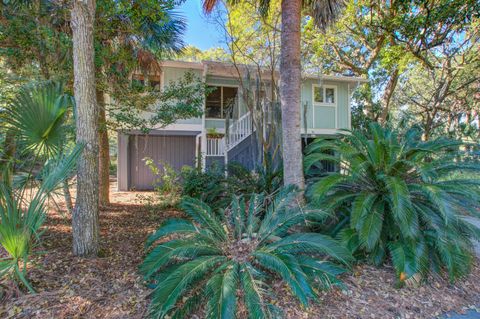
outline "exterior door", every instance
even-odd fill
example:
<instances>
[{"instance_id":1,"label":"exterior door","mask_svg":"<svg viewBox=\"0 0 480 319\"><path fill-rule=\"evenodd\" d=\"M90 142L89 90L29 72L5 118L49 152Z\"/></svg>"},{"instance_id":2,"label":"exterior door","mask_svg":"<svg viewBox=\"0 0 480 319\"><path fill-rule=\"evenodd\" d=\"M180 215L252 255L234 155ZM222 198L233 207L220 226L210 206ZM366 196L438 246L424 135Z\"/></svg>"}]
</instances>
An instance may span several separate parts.
<instances>
[{"instance_id":1,"label":"exterior door","mask_svg":"<svg viewBox=\"0 0 480 319\"><path fill-rule=\"evenodd\" d=\"M142 135L131 135L129 143L130 155L129 157L130 189L139 190L149 190L153 189L153 184L156 178L145 164L144 158L149 158L153 159L162 173L165 162L179 173L183 166L195 166L195 144L196 146L195 136L164 136Z\"/></svg>"}]
</instances>

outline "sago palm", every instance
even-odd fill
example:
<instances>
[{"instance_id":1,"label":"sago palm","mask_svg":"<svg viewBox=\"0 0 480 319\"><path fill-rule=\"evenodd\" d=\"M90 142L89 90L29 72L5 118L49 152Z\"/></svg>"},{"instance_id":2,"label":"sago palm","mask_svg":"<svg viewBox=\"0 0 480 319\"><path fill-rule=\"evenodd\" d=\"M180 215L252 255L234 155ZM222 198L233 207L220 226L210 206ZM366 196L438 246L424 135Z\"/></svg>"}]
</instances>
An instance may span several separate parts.
<instances>
[{"instance_id":1,"label":"sago palm","mask_svg":"<svg viewBox=\"0 0 480 319\"><path fill-rule=\"evenodd\" d=\"M181 209L192 219L172 219L164 223L147 241L148 254L140 268L146 279L152 281L156 287L153 291L149 314L156 318L190 318L193 312L202 313L207 318L237 318L237 310L245 308L249 318L278 318L277 309L268 301L274 298L274 293L268 284L274 277L280 277L293 294L305 307L316 298L317 290L338 283L336 276L344 271L333 262L348 263L352 257L347 250L330 237L315 233L296 233L291 231L292 227L304 224L311 218L323 218L324 214L320 212L306 211L294 206L292 202L297 195L291 188L282 190L268 207L264 207L262 195L251 195L248 202L241 198L235 198L224 215L215 215L207 205L197 199L185 198L181 204Z\"/></svg>"},{"instance_id":2,"label":"sago palm","mask_svg":"<svg viewBox=\"0 0 480 319\"><path fill-rule=\"evenodd\" d=\"M480 198L478 174L479 163L461 160L460 148L463 142L440 138L429 141L422 141L417 130L408 130L404 135L371 123L367 137L358 132L347 132L335 140L317 140L308 147L305 162L307 168L322 160L330 160L338 163L340 170L313 181L309 187L309 195L316 205L334 210L340 220L336 230L353 252L364 253L376 264L381 264L386 258L391 260L401 281L418 279L431 270L437 271L446 270L451 280L468 274L473 258L472 239L480 237L480 230L464 219L469 214L478 216L478 205ZM332 149L337 155L331 155Z\"/></svg>"}]
</instances>

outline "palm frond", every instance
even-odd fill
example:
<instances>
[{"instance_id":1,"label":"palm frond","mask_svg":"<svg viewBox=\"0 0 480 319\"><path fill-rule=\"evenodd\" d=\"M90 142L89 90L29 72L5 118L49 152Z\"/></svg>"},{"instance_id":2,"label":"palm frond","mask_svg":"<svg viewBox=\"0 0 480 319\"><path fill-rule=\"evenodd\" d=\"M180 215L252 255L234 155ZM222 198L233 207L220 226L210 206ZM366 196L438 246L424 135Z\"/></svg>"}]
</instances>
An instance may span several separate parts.
<instances>
[{"instance_id":1,"label":"palm frond","mask_svg":"<svg viewBox=\"0 0 480 319\"><path fill-rule=\"evenodd\" d=\"M318 234L300 233L292 234L291 230L294 226L305 225L309 219L324 219L325 213L319 210L304 210L295 199L297 194L291 186L279 190L272 200L265 200L264 194L253 194L249 196L234 197L226 212L228 216L223 219L218 218L209 206L197 199L185 198L181 206L185 212L193 221L178 219L167 220L147 241L147 255L140 269L146 280L157 286L152 293L152 303L149 311L152 316L160 318L171 316L178 318L194 311L194 305L199 305L203 299L203 306L199 306L205 313L207 318L235 318L238 303L244 304L250 318L276 318L279 310L268 301L276 294L269 285L272 275L279 276L291 289L293 294L305 307L316 298L315 286L326 288L339 282L337 275L343 272L332 262L339 261L346 264L353 259L347 249L330 237ZM331 258L332 261L324 264L324 258Z\"/></svg>"},{"instance_id":2,"label":"palm frond","mask_svg":"<svg viewBox=\"0 0 480 319\"><path fill-rule=\"evenodd\" d=\"M424 142L416 130L410 130L403 134L371 122L366 135L360 132L349 132L327 142L320 139L307 148L306 163L313 165L326 158L323 154L330 155L328 151L334 149L342 169L328 176L314 179L306 192L314 206L332 209L343 222L335 226L334 233L339 233L342 240L355 255L365 255L377 265L382 263L386 257L390 258L399 276L411 278L417 273L425 274L430 269L437 270L446 269L452 279L462 276L469 270L473 256L471 248L472 240L477 237L477 232L464 222L463 216L479 216L480 184L477 174L465 173L477 170L480 164L478 160L464 159L460 150L463 142L441 138Z\"/></svg>"}]
</instances>

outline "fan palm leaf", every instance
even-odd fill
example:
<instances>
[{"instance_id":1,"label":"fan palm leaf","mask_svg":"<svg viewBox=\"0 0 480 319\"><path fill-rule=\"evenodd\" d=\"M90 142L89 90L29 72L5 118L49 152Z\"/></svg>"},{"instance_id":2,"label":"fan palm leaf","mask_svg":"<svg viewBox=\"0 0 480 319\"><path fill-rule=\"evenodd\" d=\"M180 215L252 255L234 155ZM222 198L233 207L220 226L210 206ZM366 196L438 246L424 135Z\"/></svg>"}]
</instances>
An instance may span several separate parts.
<instances>
[{"instance_id":1,"label":"fan palm leaf","mask_svg":"<svg viewBox=\"0 0 480 319\"><path fill-rule=\"evenodd\" d=\"M25 150L47 157L53 156L59 152L65 141L65 121L67 117L68 111L74 104L74 100L71 96L64 93L63 85L61 83L49 82L27 87L22 89L6 112L8 113L7 122L13 129L17 137L17 142L21 144Z\"/></svg>"}]
</instances>

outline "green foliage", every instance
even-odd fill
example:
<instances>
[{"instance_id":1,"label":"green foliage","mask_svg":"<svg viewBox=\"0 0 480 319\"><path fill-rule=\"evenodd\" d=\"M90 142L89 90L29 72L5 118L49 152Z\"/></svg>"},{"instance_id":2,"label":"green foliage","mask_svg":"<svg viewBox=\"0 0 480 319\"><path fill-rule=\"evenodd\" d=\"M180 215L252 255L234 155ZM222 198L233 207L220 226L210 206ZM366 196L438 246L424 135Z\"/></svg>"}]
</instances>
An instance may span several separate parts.
<instances>
[{"instance_id":1,"label":"green foliage","mask_svg":"<svg viewBox=\"0 0 480 319\"><path fill-rule=\"evenodd\" d=\"M140 129L146 132L153 128L163 127L172 124L181 119L194 118L200 117L203 113L203 109L205 96L209 93L209 88L201 79L190 72L187 72L179 79L166 84L161 92L157 90L152 90L146 95L140 95L134 98L128 91L126 94L117 93L116 98L117 104L110 106L112 119L116 122L117 126L124 129ZM145 110L150 116L145 117Z\"/></svg>"},{"instance_id":2,"label":"green foliage","mask_svg":"<svg viewBox=\"0 0 480 319\"><path fill-rule=\"evenodd\" d=\"M62 84L53 82L48 82L24 87L18 94L6 111L8 117L7 122L12 128L17 138L17 142L24 149L39 155L43 155L47 157L52 156L58 152L65 142L67 133L65 123L68 114L68 110L74 105L73 97L64 93L64 89Z\"/></svg>"},{"instance_id":3,"label":"green foliage","mask_svg":"<svg viewBox=\"0 0 480 319\"><path fill-rule=\"evenodd\" d=\"M226 207L231 201L233 195L243 195L247 196L253 193L271 194L275 192L282 186L283 180L283 173L281 166L277 167L268 159L264 167L259 167L254 171L249 170L241 165L236 163L230 163L227 168L228 175L223 168L215 164L210 167L204 172L200 169L196 168L186 167L182 170L182 195L200 199L208 205L215 209Z\"/></svg>"},{"instance_id":4,"label":"green foliage","mask_svg":"<svg viewBox=\"0 0 480 319\"><path fill-rule=\"evenodd\" d=\"M345 271L333 262L348 263L352 258L349 252L330 237L314 233L292 233L291 229L305 224L309 218L319 219L325 217L321 211L306 211L294 204L297 193L291 188L281 190L269 206L264 205L263 195L255 194L251 195L248 201L241 197L235 197L225 213L225 218L218 217L209 206L199 200L187 197L181 202L181 207L191 219L172 219L167 221L153 234L147 240L148 253L141 267L141 271L147 280L151 281L155 286L149 311L152 316L158 318L187 318L194 312L204 311L205 318L236 318L236 309L243 303L250 318L278 318L278 309L268 302L276 294L268 284L274 277L280 278L290 289L293 295L305 306L316 299L318 289L327 288L338 283L337 275Z\"/></svg>"},{"instance_id":5,"label":"green foliage","mask_svg":"<svg viewBox=\"0 0 480 319\"><path fill-rule=\"evenodd\" d=\"M41 234L40 228L45 220L45 202L50 193L54 191L60 183L64 182L76 166L76 161L82 149L82 145L78 145L69 152L66 151L66 125L67 113L73 102L70 96L64 94L63 87L57 83L49 82L23 87L5 111L6 115L2 124L2 131L12 133L18 148L17 152L9 155L19 162L18 157L26 155L33 157L21 165L27 173L21 174L17 171L7 172L11 167L4 167L3 177L0 183L0 243L9 256L0 259L0 277L8 276L20 282L31 291L33 290L26 277L27 265L31 253ZM12 184L10 176L13 172L15 178Z\"/></svg>"},{"instance_id":6,"label":"green foliage","mask_svg":"<svg viewBox=\"0 0 480 319\"><path fill-rule=\"evenodd\" d=\"M167 163L157 163L152 159L146 156L143 160L148 168L155 178L153 184L154 190L159 194L162 204L168 206L173 206L177 203L179 199L181 194L181 190L180 175L174 168Z\"/></svg>"},{"instance_id":7,"label":"green foliage","mask_svg":"<svg viewBox=\"0 0 480 319\"><path fill-rule=\"evenodd\" d=\"M65 180L74 169L76 165L76 161L81 151L82 147L78 147L68 154L52 158L37 177L36 191L31 194L25 191L29 184L24 184L22 188L18 189L13 189L3 181L0 184L0 244L7 253L7 257L0 259L0 278L6 276L10 276L14 279L24 284L29 291L34 291L26 277L27 265L30 256L35 245L39 241L42 231L40 229L46 217L45 202L48 196L59 184Z\"/></svg>"},{"instance_id":8,"label":"green foliage","mask_svg":"<svg viewBox=\"0 0 480 319\"><path fill-rule=\"evenodd\" d=\"M338 73L366 77L369 81L358 88L353 97L352 125L356 128L364 128L365 119L385 121L386 117L394 115L394 111L406 110L408 114L416 113L414 122L422 121L428 126L435 128L442 124L447 116L438 114L441 112L450 113L451 109L460 108L462 113L468 112L473 104L471 100L472 93L458 94L457 90L464 91L475 90L477 86L467 80L478 67L478 59L466 57L465 52L472 51L474 56L478 56L478 24L480 5L477 0L459 0L413 1L409 0L374 2L370 0L345 0L347 6L337 23L325 32L318 32L312 19L305 23L302 31L304 64L306 69L315 74L325 74ZM427 104L437 110L430 112L423 110L416 111L418 104ZM409 77L415 76L415 69L419 69L420 78L412 84ZM391 98L397 94L403 101L397 104ZM443 101L445 92L451 101ZM433 78L427 73L436 73ZM450 85L449 81L455 81L454 85Z\"/></svg>"},{"instance_id":9,"label":"green foliage","mask_svg":"<svg viewBox=\"0 0 480 319\"><path fill-rule=\"evenodd\" d=\"M472 240L480 237L480 231L464 218L468 215L479 216L478 203L480 199L479 180L475 177L467 177L456 172L476 172L480 167L478 162L463 161L460 153L461 142L442 138L425 142L421 140L418 130L410 130L401 135L393 130L384 128L373 122L369 127L368 137L358 132L349 132L334 140L317 140L308 146L305 162L307 169L320 160L336 161L341 167L340 171L312 180L308 189L308 195L313 204L332 210L337 213L332 217L338 221L333 230L358 257L365 253L371 261L378 265L389 259L393 264L401 281L414 280L431 271L446 271L451 281L467 274L474 258ZM325 150L332 150L340 156L329 155Z\"/></svg>"},{"instance_id":10,"label":"green foliage","mask_svg":"<svg viewBox=\"0 0 480 319\"><path fill-rule=\"evenodd\" d=\"M184 167L181 172L182 178L182 195L199 199L206 203L208 205L215 209L222 207L226 207L230 201L230 196L234 194L232 187L228 180L222 167L217 165L213 165L203 172L200 168Z\"/></svg>"},{"instance_id":11,"label":"green foliage","mask_svg":"<svg viewBox=\"0 0 480 319\"><path fill-rule=\"evenodd\" d=\"M230 163L227 168L230 183L236 187L236 194L242 194L247 195L253 193L258 193L271 194L278 190L283 184L283 167L280 162L276 166L271 157L270 154L266 154L264 164L256 167L254 171L249 170L237 163Z\"/></svg>"}]
</instances>

